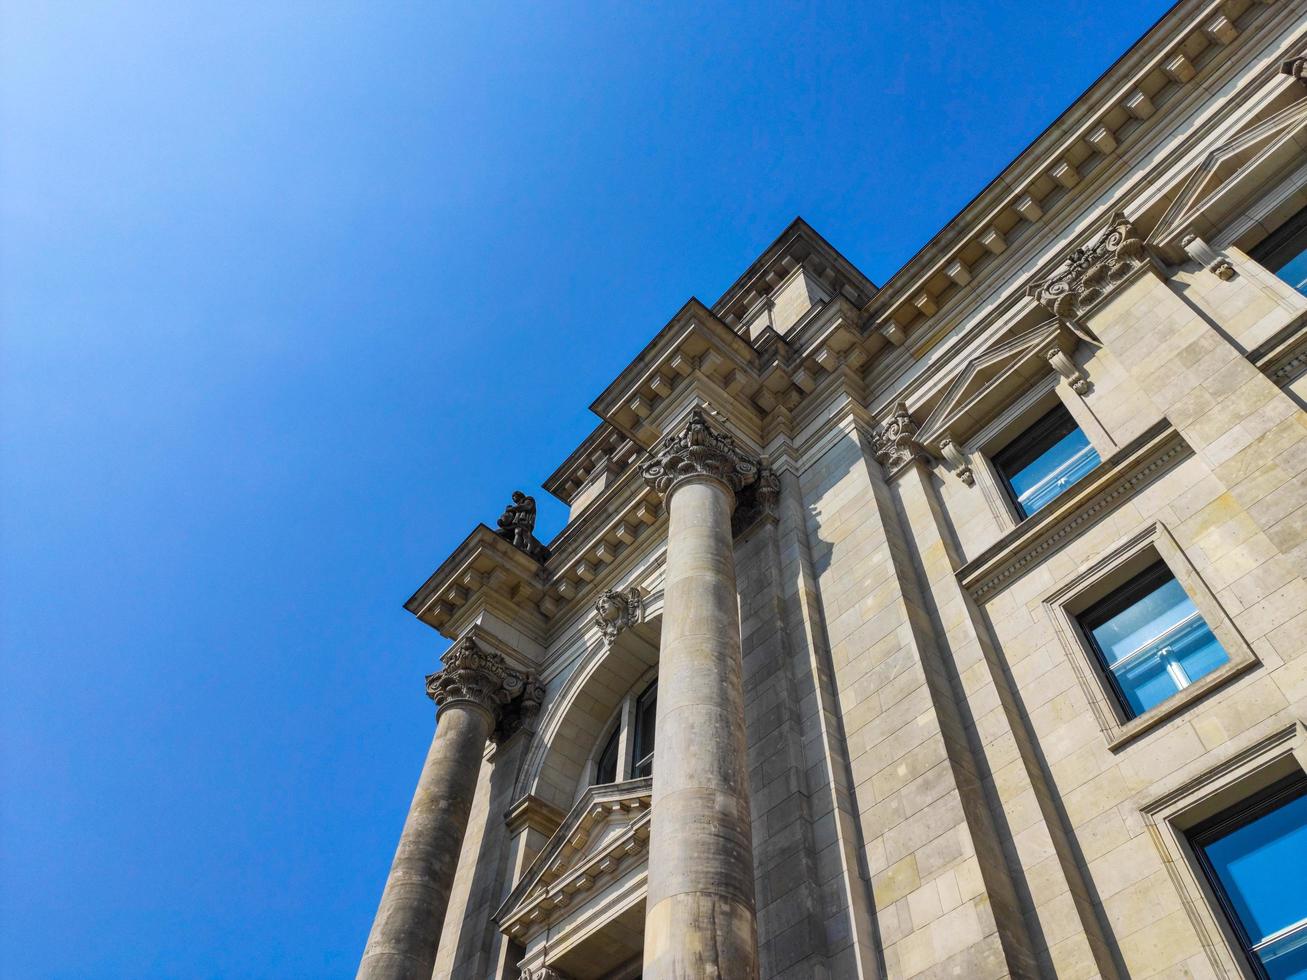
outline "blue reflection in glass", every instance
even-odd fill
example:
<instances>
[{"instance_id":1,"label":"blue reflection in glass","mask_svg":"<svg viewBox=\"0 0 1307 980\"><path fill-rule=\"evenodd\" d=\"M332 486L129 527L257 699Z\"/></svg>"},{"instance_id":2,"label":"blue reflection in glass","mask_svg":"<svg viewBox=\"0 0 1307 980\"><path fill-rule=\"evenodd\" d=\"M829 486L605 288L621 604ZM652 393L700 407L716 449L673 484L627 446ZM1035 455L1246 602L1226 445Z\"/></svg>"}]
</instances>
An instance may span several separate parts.
<instances>
[{"instance_id":1,"label":"blue reflection in glass","mask_svg":"<svg viewBox=\"0 0 1307 980\"><path fill-rule=\"evenodd\" d=\"M1080 429L1074 427L1028 464L1008 477L1019 506L1024 516L1030 516L1049 504L1075 482L1099 464L1100 458Z\"/></svg>"},{"instance_id":2,"label":"blue reflection in glass","mask_svg":"<svg viewBox=\"0 0 1307 980\"><path fill-rule=\"evenodd\" d=\"M1093 635L1131 710L1137 715L1160 703L1228 661L1227 654L1177 580L1172 577L1144 597L1091 630Z\"/></svg>"},{"instance_id":3,"label":"blue reflection in glass","mask_svg":"<svg viewBox=\"0 0 1307 980\"><path fill-rule=\"evenodd\" d=\"M1277 270L1277 275L1301 294L1307 295L1307 249L1304 249Z\"/></svg>"},{"instance_id":4,"label":"blue reflection in glass","mask_svg":"<svg viewBox=\"0 0 1307 980\"><path fill-rule=\"evenodd\" d=\"M1307 796L1300 796L1204 847L1205 854L1249 939L1252 951L1272 980L1302 980L1307 977Z\"/></svg>"}]
</instances>

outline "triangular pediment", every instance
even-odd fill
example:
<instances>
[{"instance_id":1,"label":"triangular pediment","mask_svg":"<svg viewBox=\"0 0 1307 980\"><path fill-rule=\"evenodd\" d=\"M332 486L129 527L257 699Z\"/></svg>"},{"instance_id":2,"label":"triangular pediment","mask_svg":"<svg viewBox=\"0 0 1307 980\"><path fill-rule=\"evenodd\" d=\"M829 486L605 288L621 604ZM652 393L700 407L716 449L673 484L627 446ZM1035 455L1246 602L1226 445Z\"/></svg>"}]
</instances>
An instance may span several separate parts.
<instances>
[{"instance_id":1,"label":"triangular pediment","mask_svg":"<svg viewBox=\"0 0 1307 980\"><path fill-rule=\"evenodd\" d=\"M643 778L588 788L519 881L494 917L505 933L522 941L611 880L624 875L647 856L652 797L652 778Z\"/></svg>"},{"instance_id":2,"label":"triangular pediment","mask_svg":"<svg viewBox=\"0 0 1307 980\"><path fill-rule=\"evenodd\" d=\"M1307 97L1269 114L1209 152L1190 174L1148 239L1149 244L1166 245L1178 236L1192 232L1203 234L1209 230L1198 222L1198 217L1206 215L1208 223L1221 221L1221 215L1238 205L1228 199L1241 197L1245 189L1262 183L1262 177L1303 154L1302 137L1307 130Z\"/></svg>"},{"instance_id":3,"label":"triangular pediment","mask_svg":"<svg viewBox=\"0 0 1307 980\"><path fill-rule=\"evenodd\" d=\"M1028 387L1051 370L1046 356L1054 347L1068 353L1076 339L1054 319L992 344L977 354L966 363L921 427L916 438L923 445L935 448L947 434L957 439L982 426L990 415L1012 396L1013 391Z\"/></svg>"}]
</instances>

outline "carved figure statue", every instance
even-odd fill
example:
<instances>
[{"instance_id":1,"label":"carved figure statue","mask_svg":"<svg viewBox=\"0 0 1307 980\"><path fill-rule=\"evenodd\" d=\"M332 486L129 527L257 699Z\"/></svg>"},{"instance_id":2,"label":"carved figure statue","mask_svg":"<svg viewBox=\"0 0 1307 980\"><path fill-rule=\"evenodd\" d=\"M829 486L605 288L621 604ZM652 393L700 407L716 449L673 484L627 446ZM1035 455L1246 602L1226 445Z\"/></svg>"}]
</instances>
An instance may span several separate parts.
<instances>
[{"instance_id":1,"label":"carved figure statue","mask_svg":"<svg viewBox=\"0 0 1307 980\"><path fill-rule=\"evenodd\" d=\"M542 562L547 560L549 554L547 548L536 539L533 533L536 519L536 503L534 498L519 491L513 491L512 502L498 520L496 533L510 542L518 549Z\"/></svg>"}]
</instances>

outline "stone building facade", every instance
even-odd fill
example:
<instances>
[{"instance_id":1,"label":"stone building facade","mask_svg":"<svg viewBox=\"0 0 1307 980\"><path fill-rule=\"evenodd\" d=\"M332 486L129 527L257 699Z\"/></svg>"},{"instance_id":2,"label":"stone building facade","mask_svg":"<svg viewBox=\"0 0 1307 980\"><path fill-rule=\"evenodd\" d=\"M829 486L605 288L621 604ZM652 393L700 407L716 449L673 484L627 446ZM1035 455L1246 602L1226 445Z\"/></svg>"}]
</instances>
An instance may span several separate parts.
<instances>
[{"instance_id":1,"label":"stone building facade","mask_svg":"<svg viewBox=\"0 0 1307 980\"><path fill-rule=\"evenodd\" d=\"M543 485L571 507L569 523L546 547L534 538L534 500L519 494L496 530L480 524L406 604L453 644L428 683L439 721L360 970L361 977L516 978L1307 977L1307 491L1307 7L1299 0L1183 0L888 282L877 287L809 226L797 219L713 306L690 299L592 404L600 424Z\"/></svg>"}]
</instances>

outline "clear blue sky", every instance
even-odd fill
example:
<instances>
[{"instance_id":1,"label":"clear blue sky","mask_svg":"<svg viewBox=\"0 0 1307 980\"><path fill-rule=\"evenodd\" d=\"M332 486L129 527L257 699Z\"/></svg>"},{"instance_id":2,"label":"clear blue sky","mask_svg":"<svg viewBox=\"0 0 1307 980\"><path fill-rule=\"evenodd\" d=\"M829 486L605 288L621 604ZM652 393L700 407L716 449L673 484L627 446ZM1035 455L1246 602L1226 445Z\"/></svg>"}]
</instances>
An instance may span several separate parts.
<instances>
[{"instance_id":1,"label":"clear blue sky","mask_svg":"<svg viewBox=\"0 0 1307 980\"><path fill-rule=\"evenodd\" d=\"M640 4L11 3L0 18L0 402L3 668L0 971L5 977L343 977L355 969L433 724L421 681L447 644L400 606L478 520L493 520L518 486L540 499L542 538L561 527L564 509L537 486L595 424L586 406L692 293L711 303L797 213L881 283L1165 11L1160 0L968 3Z\"/></svg>"}]
</instances>

